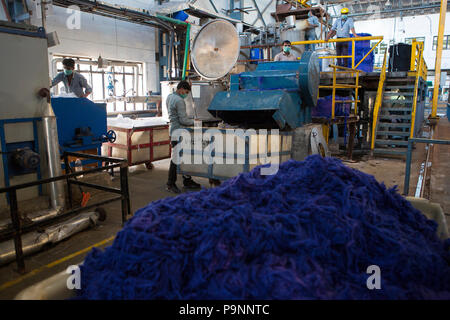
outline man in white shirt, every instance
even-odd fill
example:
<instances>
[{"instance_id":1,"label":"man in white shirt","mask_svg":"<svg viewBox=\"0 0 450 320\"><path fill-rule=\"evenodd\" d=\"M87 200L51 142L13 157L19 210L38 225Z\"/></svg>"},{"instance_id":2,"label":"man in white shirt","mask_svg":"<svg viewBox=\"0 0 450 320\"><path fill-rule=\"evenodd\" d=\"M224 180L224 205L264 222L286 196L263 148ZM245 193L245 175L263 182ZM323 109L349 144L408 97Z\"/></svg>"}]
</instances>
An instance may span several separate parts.
<instances>
[{"instance_id":1,"label":"man in white shirt","mask_svg":"<svg viewBox=\"0 0 450 320\"><path fill-rule=\"evenodd\" d=\"M274 61L297 61L297 59L296 55L292 53L292 46L290 41L287 40L283 42L283 48L282 52L281 52L275 56Z\"/></svg>"}]
</instances>

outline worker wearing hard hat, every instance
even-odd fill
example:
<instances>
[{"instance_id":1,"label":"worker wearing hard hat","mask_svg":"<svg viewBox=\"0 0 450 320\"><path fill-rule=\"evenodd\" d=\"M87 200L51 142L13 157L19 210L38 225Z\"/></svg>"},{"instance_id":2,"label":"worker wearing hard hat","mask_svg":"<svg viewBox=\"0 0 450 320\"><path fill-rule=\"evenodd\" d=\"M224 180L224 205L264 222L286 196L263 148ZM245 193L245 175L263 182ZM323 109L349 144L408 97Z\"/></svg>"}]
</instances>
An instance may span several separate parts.
<instances>
[{"instance_id":1,"label":"worker wearing hard hat","mask_svg":"<svg viewBox=\"0 0 450 320\"><path fill-rule=\"evenodd\" d=\"M341 17L336 20L326 38L326 42L327 41L334 36L337 35L337 38L349 38L351 31L355 37L358 37L354 27L354 23L353 19L348 17L349 11L348 7L341 10ZM349 56L349 42L337 42L336 45L337 56ZM348 67L348 58L338 58L338 66Z\"/></svg>"},{"instance_id":2,"label":"worker wearing hard hat","mask_svg":"<svg viewBox=\"0 0 450 320\"><path fill-rule=\"evenodd\" d=\"M297 61L297 56L293 53L292 52L292 46L290 41L289 40L285 40L283 43L283 47L282 52L281 52L275 56L274 61Z\"/></svg>"},{"instance_id":3,"label":"worker wearing hard hat","mask_svg":"<svg viewBox=\"0 0 450 320\"><path fill-rule=\"evenodd\" d=\"M312 11L309 11L308 16L307 22L308 26L305 35L305 40L308 41L313 40L317 40L316 32L316 28L320 26L320 24L319 20L316 16L312 14ZM306 44L305 47L306 51L315 51L315 44Z\"/></svg>"}]
</instances>

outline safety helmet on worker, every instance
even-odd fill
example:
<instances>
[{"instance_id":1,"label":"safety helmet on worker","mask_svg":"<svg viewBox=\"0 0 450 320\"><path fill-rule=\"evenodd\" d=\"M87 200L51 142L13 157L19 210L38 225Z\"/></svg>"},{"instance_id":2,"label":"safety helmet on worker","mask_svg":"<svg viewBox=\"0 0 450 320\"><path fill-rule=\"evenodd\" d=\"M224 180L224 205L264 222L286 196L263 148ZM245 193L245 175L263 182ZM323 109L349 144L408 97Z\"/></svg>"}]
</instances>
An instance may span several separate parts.
<instances>
[{"instance_id":1,"label":"safety helmet on worker","mask_svg":"<svg viewBox=\"0 0 450 320\"><path fill-rule=\"evenodd\" d=\"M344 7L344 8L341 9L341 14L349 14L349 9Z\"/></svg>"}]
</instances>

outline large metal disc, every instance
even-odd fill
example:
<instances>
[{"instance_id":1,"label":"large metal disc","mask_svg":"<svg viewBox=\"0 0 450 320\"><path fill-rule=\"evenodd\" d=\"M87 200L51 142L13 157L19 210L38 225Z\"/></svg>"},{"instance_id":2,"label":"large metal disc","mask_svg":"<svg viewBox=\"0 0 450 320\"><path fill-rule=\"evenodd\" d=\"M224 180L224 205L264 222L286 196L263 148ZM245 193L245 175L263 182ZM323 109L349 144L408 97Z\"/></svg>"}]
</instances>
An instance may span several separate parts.
<instances>
[{"instance_id":1,"label":"large metal disc","mask_svg":"<svg viewBox=\"0 0 450 320\"><path fill-rule=\"evenodd\" d=\"M193 66L199 75L208 80L215 80L227 75L236 64L239 54L240 49L239 42L239 36L236 28L230 22L223 20L214 20L202 27L194 40L191 54Z\"/></svg>"}]
</instances>

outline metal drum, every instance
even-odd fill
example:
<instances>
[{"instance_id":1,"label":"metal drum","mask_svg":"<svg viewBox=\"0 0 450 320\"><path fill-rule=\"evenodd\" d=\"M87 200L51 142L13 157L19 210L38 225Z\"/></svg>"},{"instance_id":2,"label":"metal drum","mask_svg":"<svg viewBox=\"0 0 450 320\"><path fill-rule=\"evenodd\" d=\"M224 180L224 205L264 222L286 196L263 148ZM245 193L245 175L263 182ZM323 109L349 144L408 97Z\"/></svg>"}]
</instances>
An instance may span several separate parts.
<instances>
[{"instance_id":1,"label":"metal drum","mask_svg":"<svg viewBox=\"0 0 450 320\"><path fill-rule=\"evenodd\" d=\"M336 51L328 48L319 48L315 51L318 56L320 59L320 64L319 62L321 72L329 72L334 70L328 65L332 64L335 65L336 63L336 59L332 58L320 58L321 57L336 56Z\"/></svg>"}]
</instances>

